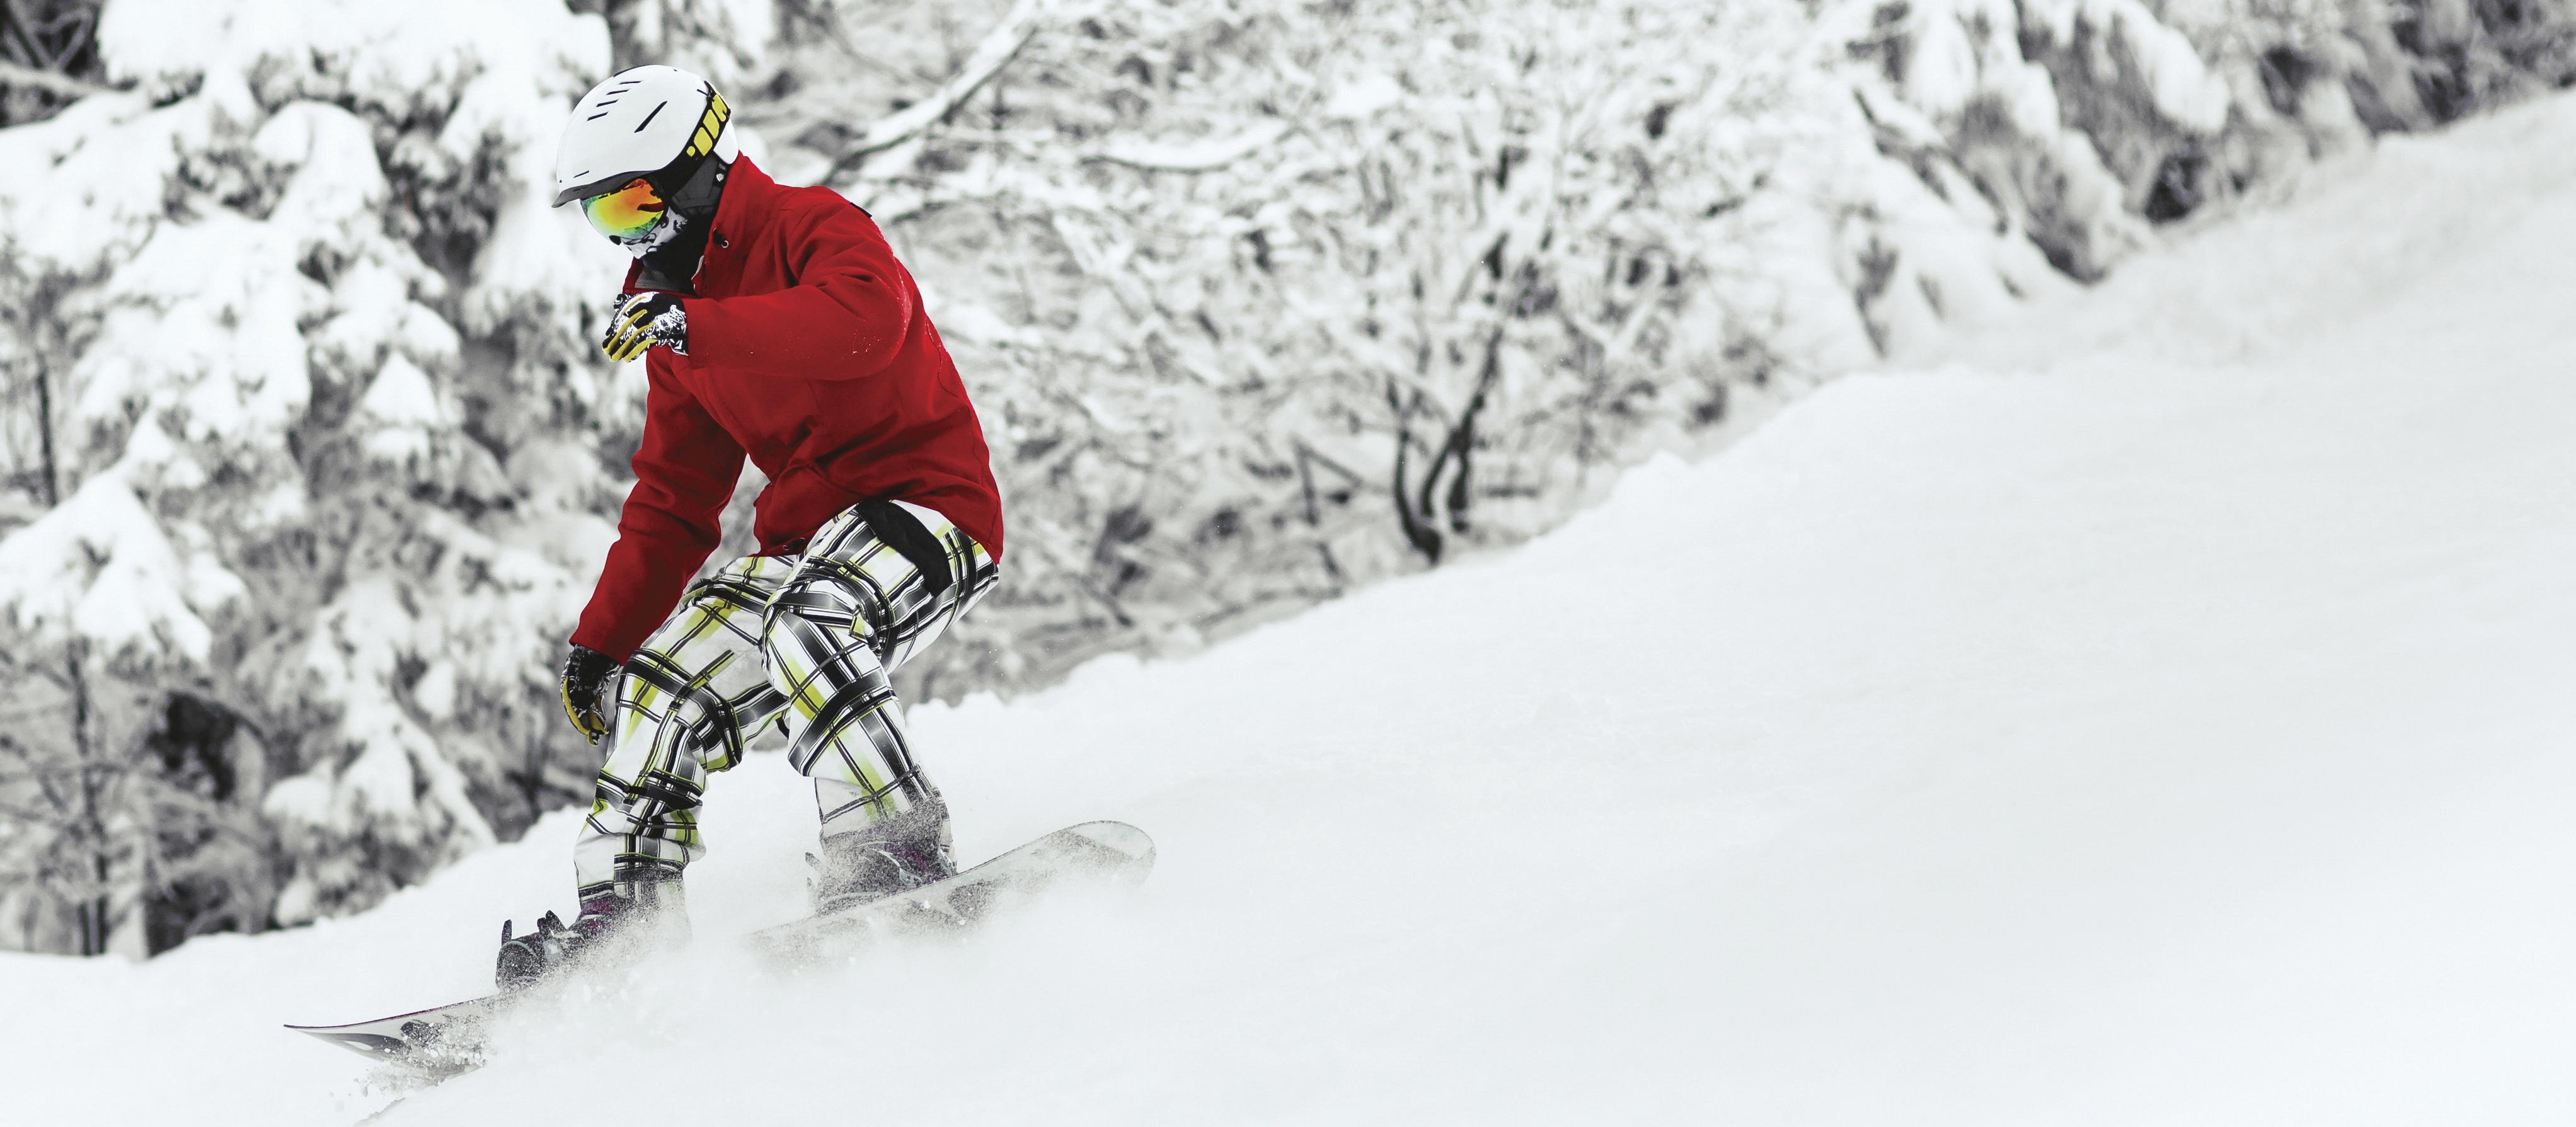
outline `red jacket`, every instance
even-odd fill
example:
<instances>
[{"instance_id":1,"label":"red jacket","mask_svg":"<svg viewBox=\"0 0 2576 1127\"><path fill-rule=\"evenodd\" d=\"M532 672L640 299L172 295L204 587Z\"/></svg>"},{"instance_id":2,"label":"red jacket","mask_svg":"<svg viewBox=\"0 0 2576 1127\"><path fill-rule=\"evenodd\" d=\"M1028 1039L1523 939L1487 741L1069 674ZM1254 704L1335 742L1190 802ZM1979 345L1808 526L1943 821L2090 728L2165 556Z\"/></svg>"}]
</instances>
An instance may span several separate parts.
<instances>
[{"instance_id":1,"label":"red jacket","mask_svg":"<svg viewBox=\"0 0 2576 1127\"><path fill-rule=\"evenodd\" d=\"M746 456L771 480L756 501L755 530L764 555L797 550L825 520L860 500L888 498L912 501L945 515L998 560L1003 547L1000 503L979 421L912 279L867 214L828 188L779 186L745 157L733 163L686 310L688 355L656 347L648 354L647 418L615 544L571 640L623 662L664 619L719 539L719 521Z\"/></svg>"}]
</instances>

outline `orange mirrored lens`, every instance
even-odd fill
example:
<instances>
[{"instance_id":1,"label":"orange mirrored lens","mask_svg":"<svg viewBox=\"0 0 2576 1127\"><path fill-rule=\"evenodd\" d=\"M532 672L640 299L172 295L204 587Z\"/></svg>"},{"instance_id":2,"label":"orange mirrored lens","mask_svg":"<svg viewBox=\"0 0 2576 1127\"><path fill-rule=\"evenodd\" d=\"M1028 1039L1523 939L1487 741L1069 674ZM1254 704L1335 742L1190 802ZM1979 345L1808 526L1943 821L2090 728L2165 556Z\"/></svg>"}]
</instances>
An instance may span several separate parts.
<instances>
[{"instance_id":1,"label":"orange mirrored lens","mask_svg":"<svg viewBox=\"0 0 2576 1127\"><path fill-rule=\"evenodd\" d=\"M609 238L629 238L649 232L662 218L667 205L646 180L638 178L616 191L588 198L583 201L583 211L594 228Z\"/></svg>"}]
</instances>

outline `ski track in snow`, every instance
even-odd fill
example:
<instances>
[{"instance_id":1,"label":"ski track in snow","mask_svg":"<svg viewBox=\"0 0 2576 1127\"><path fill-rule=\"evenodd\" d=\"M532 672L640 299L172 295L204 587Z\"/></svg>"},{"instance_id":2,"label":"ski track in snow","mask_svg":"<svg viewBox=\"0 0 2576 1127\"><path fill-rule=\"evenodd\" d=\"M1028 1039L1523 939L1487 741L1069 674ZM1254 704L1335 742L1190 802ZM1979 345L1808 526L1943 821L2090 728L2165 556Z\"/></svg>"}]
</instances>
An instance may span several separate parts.
<instances>
[{"instance_id":1,"label":"ski track in snow","mask_svg":"<svg viewBox=\"0 0 2576 1127\"><path fill-rule=\"evenodd\" d=\"M744 966L729 937L797 914L812 816L800 783L771 756L716 779L706 826L715 851L691 878L697 945L503 1032L496 1064L393 1106L385 1124L491 1122L576 1112L727 1123L1737 1122L1774 1124L2561 1123L2576 1120L2576 909L2576 755L2576 349L2562 328L2576 297L2576 101L2557 98L2324 170L2295 204L2204 229L2100 286L1915 369L1836 381L1705 465L1663 460L1632 473L1606 504L1528 547L1381 586L1178 662L1099 661L1049 693L915 712L919 741L959 814L959 852L974 859L1075 820L1120 817L1157 836L1161 868L1135 894L1041 904L959 945L909 944L831 973L774 978ZM278 1022L356 1020L478 993L501 918L568 906L569 812L362 916L265 937L209 937L152 963L0 957L11 1123L349 1123L384 1105L357 1058L276 1029Z\"/></svg>"}]
</instances>

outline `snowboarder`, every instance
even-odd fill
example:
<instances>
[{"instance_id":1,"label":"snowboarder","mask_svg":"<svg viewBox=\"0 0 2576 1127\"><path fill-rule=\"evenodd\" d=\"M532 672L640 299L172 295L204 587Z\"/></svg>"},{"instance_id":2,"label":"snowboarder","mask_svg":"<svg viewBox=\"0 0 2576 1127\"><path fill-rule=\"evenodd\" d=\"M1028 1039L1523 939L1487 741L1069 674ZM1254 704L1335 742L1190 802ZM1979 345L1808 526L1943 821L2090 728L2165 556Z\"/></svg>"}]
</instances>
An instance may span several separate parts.
<instances>
[{"instance_id":1,"label":"snowboarder","mask_svg":"<svg viewBox=\"0 0 2576 1127\"><path fill-rule=\"evenodd\" d=\"M996 582L1003 543L1000 504L978 418L911 278L867 213L827 188L778 185L740 153L729 105L704 78L668 66L641 66L610 77L576 103L557 164L555 205L578 202L594 228L636 256L600 342L612 360L646 359L647 418L618 532L561 671L562 704L575 729L609 748L574 855L581 909L568 927L549 913L534 933L504 939L497 976L509 990L607 945L686 934L680 873L703 848L694 816L708 776L738 763L749 736L775 721L787 732L790 764L812 779L822 827L814 894L820 912L916 887L953 874L947 807L917 763L887 674L932 642ZM770 481L755 503L759 551L689 584L719 540L719 522L746 456Z\"/></svg>"}]
</instances>

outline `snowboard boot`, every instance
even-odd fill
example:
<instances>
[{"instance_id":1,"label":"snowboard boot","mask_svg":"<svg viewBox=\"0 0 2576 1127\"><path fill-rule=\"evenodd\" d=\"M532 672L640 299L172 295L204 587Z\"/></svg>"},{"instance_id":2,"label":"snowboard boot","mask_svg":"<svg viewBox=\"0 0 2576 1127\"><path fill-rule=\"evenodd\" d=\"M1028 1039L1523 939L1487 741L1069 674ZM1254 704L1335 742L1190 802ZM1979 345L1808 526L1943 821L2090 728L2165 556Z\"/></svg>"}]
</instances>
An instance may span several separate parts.
<instances>
[{"instance_id":1,"label":"snowboard boot","mask_svg":"<svg viewBox=\"0 0 2576 1127\"><path fill-rule=\"evenodd\" d=\"M513 993L556 976L568 968L599 965L686 941L689 929L679 870L656 868L621 875L615 882L585 894L575 921L566 926L552 910L545 913L529 933L513 935L513 921L505 921L496 968L496 984L503 993Z\"/></svg>"},{"instance_id":2,"label":"snowboard boot","mask_svg":"<svg viewBox=\"0 0 2576 1127\"><path fill-rule=\"evenodd\" d=\"M823 837L819 856L808 855L816 870L811 892L817 915L826 914L910 890L956 874L949 844L949 829L944 805L933 803L850 832Z\"/></svg>"}]
</instances>

